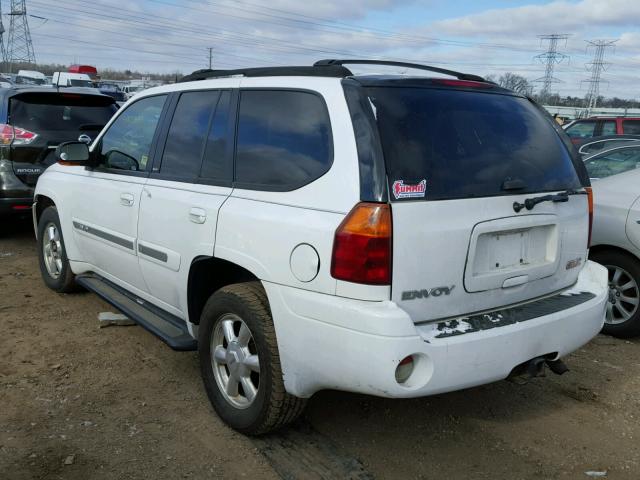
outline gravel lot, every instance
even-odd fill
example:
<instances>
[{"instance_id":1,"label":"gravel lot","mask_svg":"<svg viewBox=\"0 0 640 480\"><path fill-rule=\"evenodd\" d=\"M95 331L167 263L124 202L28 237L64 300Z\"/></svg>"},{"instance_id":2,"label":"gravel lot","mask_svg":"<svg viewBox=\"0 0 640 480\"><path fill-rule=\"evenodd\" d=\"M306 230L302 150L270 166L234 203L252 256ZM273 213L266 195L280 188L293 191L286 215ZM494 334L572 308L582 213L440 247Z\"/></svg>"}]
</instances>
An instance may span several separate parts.
<instances>
[{"instance_id":1,"label":"gravel lot","mask_svg":"<svg viewBox=\"0 0 640 480\"><path fill-rule=\"evenodd\" d=\"M589 479L587 472L607 472L607 479L640 479L640 340L627 341L601 336L565 360L571 371L563 377L551 375L522 385L504 382L436 397L397 401L336 392L322 392L311 399L305 417L287 432L257 440L246 438L225 427L210 407L200 382L196 352L176 353L138 326L98 328L97 313L114 310L91 293L59 295L46 289L40 279L34 239L28 222L3 221L0 230L0 479L54 479L301 478L318 478L517 479Z\"/></svg>"}]
</instances>

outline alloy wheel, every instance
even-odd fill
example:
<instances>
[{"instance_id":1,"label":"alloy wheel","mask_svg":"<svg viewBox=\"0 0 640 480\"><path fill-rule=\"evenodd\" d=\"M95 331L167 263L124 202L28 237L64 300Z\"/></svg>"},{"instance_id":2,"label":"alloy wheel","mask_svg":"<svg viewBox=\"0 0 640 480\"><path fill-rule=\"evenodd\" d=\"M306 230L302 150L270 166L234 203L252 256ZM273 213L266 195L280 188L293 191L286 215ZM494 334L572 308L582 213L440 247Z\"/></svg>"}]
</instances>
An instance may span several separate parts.
<instances>
[{"instance_id":1,"label":"alloy wheel","mask_svg":"<svg viewBox=\"0 0 640 480\"><path fill-rule=\"evenodd\" d=\"M236 408L243 409L248 408L256 398L260 385L260 362L256 347L251 330L243 320L235 314L225 314L217 321L211 340L211 350L213 373L219 389L226 401Z\"/></svg>"},{"instance_id":2,"label":"alloy wheel","mask_svg":"<svg viewBox=\"0 0 640 480\"><path fill-rule=\"evenodd\" d=\"M48 223L43 232L42 246L43 252L44 262L47 272L53 279L57 279L60 277L63 267L62 253L63 249L59 232L57 226L53 223Z\"/></svg>"},{"instance_id":3,"label":"alloy wheel","mask_svg":"<svg viewBox=\"0 0 640 480\"><path fill-rule=\"evenodd\" d=\"M637 281L625 270L619 266L611 265L607 265L609 273L609 300L607 305L606 318L606 323L612 325L620 324L625 322L632 318L637 311L640 303L640 292Z\"/></svg>"}]
</instances>

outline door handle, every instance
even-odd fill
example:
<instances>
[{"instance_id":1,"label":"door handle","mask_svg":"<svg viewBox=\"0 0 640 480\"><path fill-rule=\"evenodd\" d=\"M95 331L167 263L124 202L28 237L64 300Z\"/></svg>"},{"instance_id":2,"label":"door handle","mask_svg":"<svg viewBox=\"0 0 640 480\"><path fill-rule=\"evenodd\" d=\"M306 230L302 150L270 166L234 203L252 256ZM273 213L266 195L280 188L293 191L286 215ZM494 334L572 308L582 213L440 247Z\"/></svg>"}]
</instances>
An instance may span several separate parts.
<instances>
[{"instance_id":1,"label":"door handle","mask_svg":"<svg viewBox=\"0 0 640 480\"><path fill-rule=\"evenodd\" d=\"M202 209L193 207L195 208L190 208L189 215L189 220L194 223L198 224L202 224L205 223L206 219L206 211Z\"/></svg>"},{"instance_id":2,"label":"door handle","mask_svg":"<svg viewBox=\"0 0 640 480\"><path fill-rule=\"evenodd\" d=\"M120 201L121 205L126 206L133 206L134 202L134 196L131 194L127 193L124 193L120 194Z\"/></svg>"}]
</instances>

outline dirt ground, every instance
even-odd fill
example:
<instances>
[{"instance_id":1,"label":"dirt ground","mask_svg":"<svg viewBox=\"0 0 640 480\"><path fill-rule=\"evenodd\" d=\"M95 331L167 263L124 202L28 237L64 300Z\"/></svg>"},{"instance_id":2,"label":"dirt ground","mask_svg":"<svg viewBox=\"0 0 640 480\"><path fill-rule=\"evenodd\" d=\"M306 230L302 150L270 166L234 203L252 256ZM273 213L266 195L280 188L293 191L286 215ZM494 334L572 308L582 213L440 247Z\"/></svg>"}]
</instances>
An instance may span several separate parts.
<instances>
[{"instance_id":1,"label":"dirt ground","mask_svg":"<svg viewBox=\"0 0 640 480\"><path fill-rule=\"evenodd\" d=\"M29 223L3 222L0 226L0 479L100 479L259 478L458 479L588 479L605 470L610 479L640 479L640 340L627 341L601 336L565 360L572 371L562 377L551 375L520 385L506 381L451 394L412 400L389 400L337 392L321 392L310 401L304 418L288 431L259 440L247 439L224 426L210 407L200 382L196 352L175 352L138 326L98 328L97 313L114 310L91 293L59 295L45 288L38 270L35 244Z\"/></svg>"}]
</instances>

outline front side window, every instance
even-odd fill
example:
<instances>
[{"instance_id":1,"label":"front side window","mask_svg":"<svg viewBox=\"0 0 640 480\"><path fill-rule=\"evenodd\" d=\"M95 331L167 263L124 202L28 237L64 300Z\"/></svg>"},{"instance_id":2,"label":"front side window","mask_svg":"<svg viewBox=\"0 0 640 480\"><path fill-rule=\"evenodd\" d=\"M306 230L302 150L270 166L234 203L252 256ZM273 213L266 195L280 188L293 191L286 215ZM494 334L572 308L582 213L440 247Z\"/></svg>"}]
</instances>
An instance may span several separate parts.
<instances>
[{"instance_id":1,"label":"front side window","mask_svg":"<svg viewBox=\"0 0 640 480\"><path fill-rule=\"evenodd\" d=\"M640 147L625 147L601 154L586 160L585 165L590 177L594 179L599 179L604 178L631 170L640 168Z\"/></svg>"},{"instance_id":2,"label":"front side window","mask_svg":"<svg viewBox=\"0 0 640 480\"><path fill-rule=\"evenodd\" d=\"M604 121L602 125L602 130L601 135L605 136L610 135L615 135L616 133L616 122L612 120L613 121Z\"/></svg>"},{"instance_id":3,"label":"front side window","mask_svg":"<svg viewBox=\"0 0 640 480\"><path fill-rule=\"evenodd\" d=\"M196 178L200 170L204 148L212 116L220 95L220 91L197 91L182 93L179 100L168 132L160 169L160 174L181 178Z\"/></svg>"},{"instance_id":4,"label":"front side window","mask_svg":"<svg viewBox=\"0 0 640 480\"><path fill-rule=\"evenodd\" d=\"M573 139L574 138L580 139L581 138L589 138L594 136L594 132L596 124L596 121L579 121L566 129L566 132L569 137Z\"/></svg>"},{"instance_id":5,"label":"front side window","mask_svg":"<svg viewBox=\"0 0 640 480\"><path fill-rule=\"evenodd\" d=\"M151 153L151 147L156 128L166 99L166 95L143 98L131 105L118 116L101 139L99 147L99 155L98 164L105 168L132 171L146 171Z\"/></svg>"},{"instance_id":6,"label":"front side window","mask_svg":"<svg viewBox=\"0 0 640 480\"><path fill-rule=\"evenodd\" d=\"M246 90L241 92L236 151L236 181L248 188L263 188L283 191L298 188L318 178L328 171L331 165L333 153L331 127L327 109L323 100L319 95L310 92L277 90Z\"/></svg>"}]
</instances>

